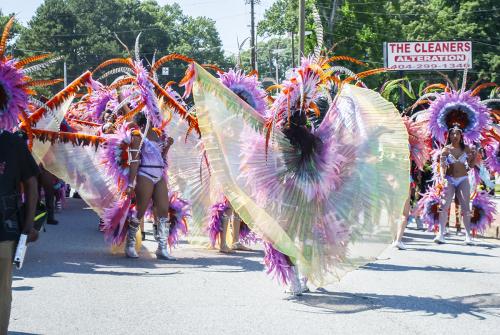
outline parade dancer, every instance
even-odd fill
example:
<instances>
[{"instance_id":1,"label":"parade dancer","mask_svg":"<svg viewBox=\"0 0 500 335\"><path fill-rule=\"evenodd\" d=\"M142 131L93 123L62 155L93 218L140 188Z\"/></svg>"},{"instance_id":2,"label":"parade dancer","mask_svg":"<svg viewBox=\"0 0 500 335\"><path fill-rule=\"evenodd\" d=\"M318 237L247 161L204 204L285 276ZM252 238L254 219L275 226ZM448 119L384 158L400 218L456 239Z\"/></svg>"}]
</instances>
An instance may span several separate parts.
<instances>
[{"instance_id":1,"label":"parade dancer","mask_svg":"<svg viewBox=\"0 0 500 335\"><path fill-rule=\"evenodd\" d=\"M127 257L138 258L135 248L137 232L151 200L158 218L157 236L158 246L156 252L157 258L171 260L175 260L175 258L169 255L167 242L169 235L169 228L170 224L168 216L169 212L169 196L166 175L167 164L166 161L166 156L170 147L173 143L173 139L169 137L166 141L161 139L158 133L149 127L149 122L144 114L140 113L134 118L135 123L140 127L140 133L134 132L129 150L131 153L130 170L128 184L126 191L129 196L135 194L135 213L130 218L126 242L125 251Z\"/></svg>"},{"instance_id":2,"label":"parade dancer","mask_svg":"<svg viewBox=\"0 0 500 335\"><path fill-rule=\"evenodd\" d=\"M12 295L12 278L13 262L16 246L20 241L22 235L27 235L27 242L34 242L38 237L38 233L34 228L34 220L38 197L37 176L39 172L38 166L31 154L24 138L12 133L19 126L20 120L24 122L38 105L43 104L32 96L36 93L34 89L39 86L45 86L60 82L60 80L33 80L29 77L37 70L42 69L54 61L50 59L44 63L35 64L38 60L47 59L50 55L45 54L20 59L6 55L6 49L10 31L16 19L12 16L5 25L0 41L0 334L7 334L11 309Z\"/></svg>"},{"instance_id":3,"label":"parade dancer","mask_svg":"<svg viewBox=\"0 0 500 335\"><path fill-rule=\"evenodd\" d=\"M468 245L472 244L472 237L480 226L480 232L492 221L491 199L482 196L476 191L477 183L482 176L475 171L485 169L477 153L477 148L481 148L481 143L493 144L498 142L498 137L491 119L488 107L489 100L482 101L478 95L483 89L497 85L490 83L485 83L466 91L466 72L465 70L461 88L456 88L451 81L448 85L440 84L431 85L427 88L442 90L426 93L418 99L415 105L429 104L429 108L418 113L424 116L428 121L428 129L437 147L433 155L435 179L434 185L422 198L419 202L419 207L430 229L438 232L434 241L439 244L445 243L445 226L448 219L450 205L456 195L459 201L466 232L464 243ZM474 219L475 224L481 222L479 226L471 225L471 212L480 213ZM470 208L471 190L473 194L473 209ZM469 179L474 181L471 186Z\"/></svg>"},{"instance_id":4,"label":"parade dancer","mask_svg":"<svg viewBox=\"0 0 500 335\"><path fill-rule=\"evenodd\" d=\"M370 90L349 85L352 81L361 86L361 77L381 72L376 70L356 74L343 67L328 64L340 60L353 60L348 57L338 56L319 60L305 59L283 84L272 88L280 90L271 107L262 115L196 64L191 65L187 75L194 83L185 86L187 91L193 88L197 116L208 162L211 166L212 177L220 184L226 197L245 223L284 257L267 257L266 265L271 272L306 278L315 285L321 286L341 276L350 266L348 248L353 250L350 241L368 241L373 233L389 244L388 237L396 212L400 212L407 194L407 177L409 170L408 134L399 115L392 105ZM370 246L364 249L366 253L357 260L359 264L381 251L378 247ZM305 288L294 287L291 294L300 294ZM317 105L323 100L327 105L323 113ZM386 136L386 132L390 132L390 146ZM382 237L383 230L388 234Z\"/></svg>"},{"instance_id":5,"label":"parade dancer","mask_svg":"<svg viewBox=\"0 0 500 335\"><path fill-rule=\"evenodd\" d=\"M470 148L465 146L461 129L457 123L448 132L448 139L446 145L442 151L440 161L442 174L440 178L445 181L443 201L439 215L439 233L434 240L437 243L445 243L445 227L449 214L449 208L457 195L460 206L465 228L465 239L464 243L468 245L472 244L470 226L470 187L468 175L469 170L473 169L475 164L476 152L474 148Z\"/></svg>"},{"instance_id":6,"label":"parade dancer","mask_svg":"<svg viewBox=\"0 0 500 335\"><path fill-rule=\"evenodd\" d=\"M429 136L425 128L426 123L418 122L407 117L404 117L403 120L408 131L410 152L410 158L412 165L414 164L416 169L423 171L424 165L430 158L431 146ZM408 197L404 204L403 213L398 226L396 237L393 243L394 247L400 250L406 250L406 246L402 241L405 230L409 219L411 208L411 191L412 193L411 185L415 186L411 173L410 174L410 187Z\"/></svg>"},{"instance_id":7,"label":"parade dancer","mask_svg":"<svg viewBox=\"0 0 500 335\"><path fill-rule=\"evenodd\" d=\"M167 240L171 247L177 242L179 234L185 234L187 230L186 218L189 214L189 204L183 200L174 192L168 195L165 172L166 163L163 155L172 142L167 136L164 128L168 123L171 113L178 113L186 122L185 129L189 131L197 128L196 121L167 89L158 84L152 71L157 67L170 60L184 57L179 55L168 55L155 62L150 72L143 67L139 54L139 43L136 39L135 58L112 59L98 66L93 73L118 63L121 68L108 71L104 76L123 74L107 87L93 80L91 72L86 72L54 97L48 100L46 106L31 115L25 126L33 144L34 150L49 171L74 186L84 200L105 220L103 228L106 241L115 246L120 245L127 241L127 256L136 257L136 253L131 250L134 244L139 247L129 230L129 224L132 231L137 231L137 211L143 216L144 204L151 196L156 197L155 211L160 211L163 224L170 215L169 226L162 224L162 232L157 254L159 258L168 258ZM54 130L50 131L32 128L36 123L51 116L47 107L66 105L85 84L89 93L70 112L68 121L78 127L78 132L70 133ZM116 132L109 134L99 134L102 124L98 124L106 108L111 108L116 116L126 105L131 107L127 114L119 116L114 124ZM122 100L118 98L118 91L122 88L128 92ZM141 126L129 122L135 115L143 113L137 120ZM136 190L139 207L131 203ZM58 111L57 115L69 116L65 111ZM154 183L144 175L154 175ZM160 181L165 192L158 191ZM48 147L45 142L51 142ZM131 169L133 174L129 176Z\"/></svg>"}]
</instances>

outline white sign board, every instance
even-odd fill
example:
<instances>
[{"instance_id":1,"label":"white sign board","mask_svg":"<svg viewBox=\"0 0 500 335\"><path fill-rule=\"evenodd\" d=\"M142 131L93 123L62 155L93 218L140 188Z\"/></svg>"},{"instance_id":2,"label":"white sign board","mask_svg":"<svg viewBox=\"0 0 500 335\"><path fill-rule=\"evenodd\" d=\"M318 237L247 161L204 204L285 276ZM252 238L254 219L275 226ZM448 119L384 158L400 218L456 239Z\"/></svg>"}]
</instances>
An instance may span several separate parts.
<instances>
[{"instance_id":1,"label":"white sign board","mask_svg":"<svg viewBox=\"0 0 500 335\"><path fill-rule=\"evenodd\" d=\"M169 74L169 67L162 67L162 75L164 76L168 76Z\"/></svg>"},{"instance_id":2,"label":"white sign board","mask_svg":"<svg viewBox=\"0 0 500 335\"><path fill-rule=\"evenodd\" d=\"M404 71L409 70L418 70L422 71L431 70L455 70L459 69L472 68L472 41L429 41L425 42L384 42L384 58L386 67L391 69Z\"/></svg>"}]
</instances>

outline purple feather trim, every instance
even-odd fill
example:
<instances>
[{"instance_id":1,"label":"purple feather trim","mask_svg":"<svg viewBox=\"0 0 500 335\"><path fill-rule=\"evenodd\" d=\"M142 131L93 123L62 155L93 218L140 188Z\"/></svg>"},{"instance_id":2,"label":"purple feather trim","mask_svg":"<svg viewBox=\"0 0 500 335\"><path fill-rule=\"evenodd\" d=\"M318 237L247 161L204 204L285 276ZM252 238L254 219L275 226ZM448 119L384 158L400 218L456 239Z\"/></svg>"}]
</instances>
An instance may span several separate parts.
<instances>
[{"instance_id":1,"label":"purple feather trim","mask_svg":"<svg viewBox=\"0 0 500 335\"><path fill-rule=\"evenodd\" d=\"M6 102L0 108L0 129L11 130L20 122L18 118L22 111L26 110L28 105L28 95L23 86L25 84L26 78L23 72L15 67L17 61L13 59L6 61L2 59L0 62L0 94L5 95L1 98Z\"/></svg>"},{"instance_id":2,"label":"purple feather trim","mask_svg":"<svg viewBox=\"0 0 500 335\"><path fill-rule=\"evenodd\" d=\"M187 200L180 198L176 192L170 194L169 210L170 218L170 226L168 242L171 247L176 246L178 242L181 235L186 236L188 231L187 230L187 218L191 216L191 204Z\"/></svg>"},{"instance_id":3,"label":"purple feather trim","mask_svg":"<svg viewBox=\"0 0 500 335\"><path fill-rule=\"evenodd\" d=\"M500 173L500 146L499 142L494 142L496 143L489 144L485 146L486 158L486 162L485 160L486 165L491 172L496 173Z\"/></svg>"},{"instance_id":4,"label":"purple feather trim","mask_svg":"<svg viewBox=\"0 0 500 335\"><path fill-rule=\"evenodd\" d=\"M149 75L147 71L141 63L142 62L134 62L134 69L136 76L137 80L137 84L139 88L141 94L142 100L145 105L144 111L147 116L151 121L154 127L161 128L163 117L158 104L153 85L150 81Z\"/></svg>"},{"instance_id":5,"label":"purple feather trim","mask_svg":"<svg viewBox=\"0 0 500 335\"><path fill-rule=\"evenodd\" d=\"M122 244L125 240L128 226L126 225L130 207L131 203L130 197L129 197L116 201L110 208L105 209L103 219L104 223L103 228L104 233L105 241L113 245L118 245Z\"/></svg>"},{"instance_id":6,"label":"purple feather trim","mask_svg":"<svg viewBox=\"0 0 500 335\"><path fill-rule=\"evenodd\" d=\"M220 238L220 234L222 231L222 219L226 210L229 208L229 203L225 198L223 201L215 204L211 207L210 212L211 213L209 222L206 229L208 233L210 241L212 248L214 248Z\"/></svg>"},{"instance_id":7,"label":"purple feather trim","mask_svg":"<svg viewBox=\"0 0 500 335\"><path fill-rule=\"evenodd\" d=\"M273 247L271 243L264 242L264 252L265 250L264 262L267 269L267 274L272 274L273 278L277 278L277 280L285 285L289 284L294 274L292 267L293 265L290 260L289 257L279 251Z\"/></svg>"},{"instance_id":8,"label":"purple feather trim","mask_svg":"<svg viewBox=\"0 0 500 335\"><path fill-rule=\"evenodd\" d=\"M471 227L474 233L476 232L484 233L485 229L490 226L494 219L494 214L496 214L496 207L494 202L491 197L485 192L478 192L472 202Z\"/></svg>"},{"instance_id":9,"label":"purple feather trim","mask_svg":"<svg viewBox=\"0 0 500 335\"><path fill-rule=\"evenodd\" d=\"M410 155L411 160L413 160L417 166L418 170L423 170L424 164L429 160L431 148L427 144L427 135L425 131L419 123L411 121L408 117L404 117L403 120L408 132L409 137Z\"/></svg>"},{"instance_id":10,"label":"purple feather trim","mask_svg":"<svg viewBox=\"0 0 500 335\"><path fill-rule=\"evenodd\" d=\"M258 113L262 116L265 116L267 106L266 101L267 93L262 89L261 84L258 80L256 75L251 76L247 76L240 70L234 70L232 69L227 72L220 74L220 81L249 105Z\"/></svg>"},{"instance_id":11,"label":"purple feather trim","mask_svg":"<svg viewBox=\"0 0 500 335\"><path fill-rule=\"evenodd\" d=\"M88 105L92 118L96 122L101 122L102 113L105 111L110 103L110 109L113 110L116 103L116 98L117 100L116 94L102 87L101 89L94 91L90 96Z\"/></svg>"},{"instance_id":12,"label":"purple feather trim","mask_svg":"<svg viewBox=\"0 0 500 335\"><path fill-rule=\"evenodd\" d=\"M424 194L418 203L418 210L423 220L428 226L428 230L431 231L436 230L439 226L439 210L442 201L441 197L437 194L437 190L432 186L428 191L428 192Z\"/></svg>"},{"instance_id":13,"label":"purple feather trim","mask_svg":"<svg viewBox=\"0 0 500 335\"><path fill-rule=\"evenodd\" d=\"M446 144L446 137L448 130L448 126L446 123L446 118L449 112L459 109L465 113L469 119L469 123L463 130L464 143L471 145L481 139L481 133L490 121L489 111L487 107L480 103L480 98L476 96L471 96L470 91L462 92L453 91L443 93L435 100L431 104L429 108L429 130L433 137L442 144Z\"/></svg>"},{"instance_id":14,"label":"purple feather trim","mask_svg":"<svg viewBox=\"0 0 500 335\"><path fill-rule=\"evenodd\" d=\"M100 155L100 161L104 166L107 173L118 187L120 192L124 191L128 184L129 167L128 158L128 149L131 142L131 130L124 124L117 132L116 134L108 135L106 137L106 142L102 145L102 149Z\"/></svg>"},{"instance_id":15,"label":"purple feather trim","mask_svg":"<svg viewBox=\"0 0 500 335\"><path fill-rule=\"evenodd\" d=\"M261 242L262 240L249 228L247 224L242 221L241 222L240 226L239 241L242 243L247 245L251 244L255 244Z\"/></svg>"}]
</instances>

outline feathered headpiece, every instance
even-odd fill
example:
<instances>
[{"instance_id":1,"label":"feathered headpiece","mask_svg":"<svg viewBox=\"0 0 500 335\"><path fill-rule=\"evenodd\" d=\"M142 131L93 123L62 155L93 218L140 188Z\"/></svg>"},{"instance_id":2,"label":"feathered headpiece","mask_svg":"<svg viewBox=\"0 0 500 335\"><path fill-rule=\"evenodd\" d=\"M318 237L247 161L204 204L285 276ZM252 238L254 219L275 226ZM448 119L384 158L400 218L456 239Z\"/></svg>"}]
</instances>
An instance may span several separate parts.
<instances>
[{"instance_id":1,"label":"feathered headpiece","mask_svg":"<svg viewBox=\"0 0 500 335\"><path fill-rule=\"evenodd\" d=\"M404 117L403 120L407 129L409 138L410 152L410 156L411 160L415 162L416 165L419 170L423 170L424 164L430 159L430 155L432 148L428 140L428 136L424 128L417 122L412 121L408 117Z\"/></svg>"},{"instance_id":2,"label":"feathered headpiece","mask_svg":"<svg viewBox=\"0 0 500 335\"><path fill-rule=\"evenodd\" d=\"M222 83L242 99L261 115L264 116L267 105L265 100L267 95L265 91L262 88L256 74L245 75L241 70L234 70L232 69L227 72L219 74L219 78Z\"/></svg>"},{"instance_id":3,"label":"feathered headpiece","mask_svg":"<svg viewBox=\"0 0 500 335\"><path fill-rule=\"evenodd\" d=\"M19 60L6 55L6 46L10 29L14 23L14 17L11 17L7 23L3 31L0 42L0 129L5 129L10 130L18 124L20 116L27 111L30 101L30 95L35 93L30 87L35 87L46 86L61 82L61 80L31 80L28 74L40 69L53 62L54 60L49 61L43 64L34 65L27 67L25 66L51 56L47 54L29 57ZM24 118L28 115L25 114Z\"/></svg>"},{"instance_id":4,"label":"feathered headpiece","mask_svg":"<svg viewBox=\"0 0 500 335\"><path fill-rule=\"evenodd\" d=\"M436 96L438 97L430 103L429 112L429 129L433 137L442 144L446 144L446 137L449 129L456 124L462 130L464 143L471 144L480 140L482 131L490 123L489 109L483 104L482 104L479 97L472 95L470 91L446 91Z\"/></svg>"},{"instance_id":5,"label":"feathered headpiece","mask_svg":"<svg viewBox=\"0 0 500 335\"><path fill-rule=\"evenodd\" d=\"M158 128L162 128L163 124L163 113L159 101L161 98L163 102L162 106L170 109L179 114L182 118L186 119L190 126L189 131L195 128L199 134L197 121L174 96L171 95L169 91L160 86L156 80L156 72L161 65L169 61L176 60L180 60L190 62L191 59L178 54L173 54L165 56L154 62L149 72L145 69L139 56L139 34L136 39L135 52L135 58L121 58L111 59L100 64L93 72L94 73L103 69L111 65L120 65L120 67L111 70L103 74L100 78L115 74L123 73L124 75L107 88L111 91L127 85L133 85L136 89L114 108L118 109L129 103L135 104L135 108L127 115L116 121L119 123L139 112L143 111L151 121L154 127Z\"/></svg>"}]
</instances>

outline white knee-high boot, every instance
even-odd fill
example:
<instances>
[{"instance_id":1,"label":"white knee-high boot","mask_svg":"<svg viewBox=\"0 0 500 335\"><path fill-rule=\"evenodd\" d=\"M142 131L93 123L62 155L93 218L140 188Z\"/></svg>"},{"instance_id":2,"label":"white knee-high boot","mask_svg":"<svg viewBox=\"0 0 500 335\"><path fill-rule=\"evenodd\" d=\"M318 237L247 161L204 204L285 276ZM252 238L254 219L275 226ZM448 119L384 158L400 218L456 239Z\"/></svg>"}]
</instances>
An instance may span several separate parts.
<instances>
[{"instance_id":1,"label":"white knee-high boot","mask_svg":"<svg viewBox=\"0 0 500 335\"><path fill-rule=\"evenodd\" d=\"M170 223L167 217L160 217L158 220L157 235L158 247L156 251L156 255L158 259L172 260L176 260L176 258L169 255L168 248L168 243L169 229Z\"/></svg>"},{"instance_id":2,"label":"white knee-high boot","mask_svg":"<svg viewBox=\"0 0 500 335\"><path fill-rule=\"evenodd\" d=\"M128 226L127 236L125 248L125 253L127 257L132 258L137 258L139 257L135 248L136 246L136 235L139 229L140 225L140 221L135 217L131 217Z\"/></svg>"}]
</instances>

